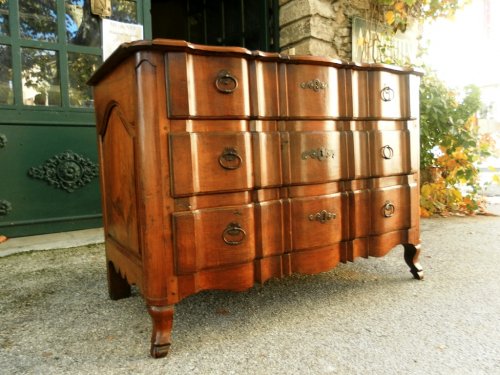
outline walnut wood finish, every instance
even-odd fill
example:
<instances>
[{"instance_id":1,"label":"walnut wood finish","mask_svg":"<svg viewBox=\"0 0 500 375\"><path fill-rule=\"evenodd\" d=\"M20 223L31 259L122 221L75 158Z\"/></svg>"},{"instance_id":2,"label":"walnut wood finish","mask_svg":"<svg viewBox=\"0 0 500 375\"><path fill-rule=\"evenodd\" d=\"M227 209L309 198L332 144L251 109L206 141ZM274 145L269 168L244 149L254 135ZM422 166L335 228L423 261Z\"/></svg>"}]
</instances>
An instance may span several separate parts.
<instances>
[{"instance_id":1,"label":"walnut wood finish","mask_svg":"<svg viewBox=\"0 0 500 375\"><path fill-rule=\"evenodd\" d=\"M112 300L130 296L130 285L137 284L144 298L153 324L151 355L156 358L166 355L170 345L174 305L185 297L206 289L246 290L259 282L296 273L312 274L330 270L340 262L353 261L356 257L383 256L398 244L404 245L404 258L414 278L424 277L417 259L420 251L418 190L419 149L418 106L419 71L381 65L357 65L320 57L289 57L238 48L200 46L173 40L140 41L122 46L103 65L89 82L94 86L109 292Z\"/></svg>"}]
</instances>

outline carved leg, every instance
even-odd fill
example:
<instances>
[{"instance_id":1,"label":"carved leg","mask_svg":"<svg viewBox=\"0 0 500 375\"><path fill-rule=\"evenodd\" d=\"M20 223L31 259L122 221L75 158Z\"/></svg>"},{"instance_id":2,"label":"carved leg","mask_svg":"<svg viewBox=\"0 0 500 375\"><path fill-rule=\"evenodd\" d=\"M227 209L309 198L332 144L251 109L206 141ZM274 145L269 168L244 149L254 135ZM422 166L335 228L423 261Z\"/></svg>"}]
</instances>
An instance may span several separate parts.
<instances>
[{"instance_id":1,"label":"carved leg","mask_svg":"<svg viewBox=\"0 0 500 375\"><path fill-rule=\"evenodd\" d=\"M153 327L151 342L151 356L155 358L160 358L166 356L168 353L171 342L171 333L173 322L174 306L154 306L148 305L148 311L152 319Z\"/></svg>"},{"instance_id":2,"label":"carved leg","mask_svg":"<svg viewBox=\"0 0 500 375\"><path fill-rule=\"evenodd\" d=\"M420 245L404 244L404 257L406 264L410 267L410 271L415 279L422 280L424 276L422 267L418 261L420 253Z\"/></svg>"},{"instance_id":3,"label":"carved leg","mask_svg":"<svg viewBox=\"0 0 500 375\"><path fill-rule=\"evenodd\" d=\"M112 300L116 300L129 297L131 294L131 288L126 279L126 278L122 277L119 272L117 272L112 262L108 260L107 264L108 286L108 291L109 295Z\"/></svg>"}]
</instances>

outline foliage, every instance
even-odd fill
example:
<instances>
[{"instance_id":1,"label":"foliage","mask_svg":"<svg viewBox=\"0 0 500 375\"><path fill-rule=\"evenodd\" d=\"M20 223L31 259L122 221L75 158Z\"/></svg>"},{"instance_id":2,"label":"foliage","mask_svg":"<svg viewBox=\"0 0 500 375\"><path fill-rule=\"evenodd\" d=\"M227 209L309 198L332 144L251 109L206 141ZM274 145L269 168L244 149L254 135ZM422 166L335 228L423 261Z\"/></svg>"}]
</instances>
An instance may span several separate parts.
<instances>
[{"instance_id":1,"label":"foliage","mask_svg":"<svg viewBox=\"0 0 500 375\"><path fill-rule=\"evenodd\" d=\"M491 155L494 147L494 141L489 135L480 135L475 115L482 107L479 88L471 85L466 88L462 94L450 89L430 71L423 77L420 89L421 163L421 212L422 216L458 214L472 214L483 209L483 200L480 192L479 171L477 165L486 158Z\"/></svg>"},{"instance_id":2,"label":"foliage","mask_svg":"<svg viewBox=\"0 0 500 375\"><path fill-rule=\"evenodd\" d=\"M470 0L395 0L373 0L374 6L379 8L384 17L385 23L391 27L394 32L399 31L405 32L410 19L416 19L417 21L430 20L446 17L452 17L457 11L472 0Z\"/></svg>"},{"instance_id":3,"label":"foliage","mask_svg":"<svg viewBox=\"0 0 500 375\"><path fill-rule=\"evenodd\" d=\"M484 203L481 195L478 165L493 153L495 144L490 135L480 135L475 115L482 107L479 88L471 85L461 93L450 89L436 77L435 73L427 69L420 88L421 164L421 190L420 203L422 216L460 214L474 214L484 209ZM421 23L439 18L450 18L471 0L371 0L373 20L388 27L384 34L390 41L391 36L398 32L405 32L410 22ZM391 44L379 45L379 55L385 58L383 62L401 65L401 61L391 59ZM500 178L496 175L493 182L499 182ZM424 52L421 44L420 53Z\"/></svg>"}]
</instances>

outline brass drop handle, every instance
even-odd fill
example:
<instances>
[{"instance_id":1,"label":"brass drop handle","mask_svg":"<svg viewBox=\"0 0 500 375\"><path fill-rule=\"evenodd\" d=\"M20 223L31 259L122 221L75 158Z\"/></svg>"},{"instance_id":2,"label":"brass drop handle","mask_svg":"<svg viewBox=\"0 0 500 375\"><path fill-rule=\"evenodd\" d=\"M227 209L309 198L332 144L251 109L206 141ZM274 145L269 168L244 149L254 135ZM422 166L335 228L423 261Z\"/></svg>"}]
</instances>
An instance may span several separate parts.
<instances>
[{"instance_id":1,"label":"brass drop handle","mask_svg":"<svg viewBox=\"0 0 500 375\"><path fill-rule=\"evenodd\" d=\"M246 233L239 223L230 223L225 229L222 234L222 238L224 242L228 245L235 246L240 244L244 241L246 237Z\"/></svg>"},{"instance_id":2,"label":"brass drop handle","mask_svg":"<svg viewBox=\"0 0 500 375\"><path fill-rule=\"evenodd\" d=\"M388 160L392 158L394 156L394 152L393 148L388 145L386 145L381 148L381 155L383 158L384 159Z\"/></svg>"},{"instance_id":3,"label":"brass drop handle","mask_svg":"<svg viewBox=\"0 0 500 375\"><path fill-rule=\"evenodd\" d=\"M230 148L232 147L228 148L225 148L219 157L218 160L222 168L229 170L233 170L237 169L241 166L242 162L243 161L236 148Z\"/></svg>"},{"instance_id":4,"label":"brass drop handle","mask_svg":"<svg viewBox=\"0 0 500 375\"><path fill-rule=\"evenodd\" d=\"M390 201L386 201L383 206L382 211L383 209L383 216L387 218L393 216L395 212L395 208L394 204Z\"/></svg>"},{"instance_id":5,"label":"brass drop handle","mask_svg":"<svg viewBox=\"0 0 500 375\"><path fill-rule=\"evenodd\" d=\"M323 224L327 221L331 220L336 218L336 214L332 212L329 212L325 210L320 211L314 214L310 214L308 217L310 221L318 221Z\"/></svg>"},{"instance_id":6,"label":"brass drop handle","mask_svg":"<svg viewBox=\"0 0 500 375\"><path fill-rule=\"evenodd\" d=\"M218 91L225 94L229 94L234 92L238 87L238 82L237 78L233 76L230 72L226 70L221 70L218 74L215 81L215 85Z\"/></svg>"},{"instance_id":7,"label":"brass drop handle","mask_svg":"<svg viewBox=\"0 0 500 375\"><path fill-rule=\"evenodd\" d=\"M395 95L394 90L388 86L385 86L380 92L380 96L382 101L387 102L391 101L394 99Z\"/></svg>"}]
</instances>

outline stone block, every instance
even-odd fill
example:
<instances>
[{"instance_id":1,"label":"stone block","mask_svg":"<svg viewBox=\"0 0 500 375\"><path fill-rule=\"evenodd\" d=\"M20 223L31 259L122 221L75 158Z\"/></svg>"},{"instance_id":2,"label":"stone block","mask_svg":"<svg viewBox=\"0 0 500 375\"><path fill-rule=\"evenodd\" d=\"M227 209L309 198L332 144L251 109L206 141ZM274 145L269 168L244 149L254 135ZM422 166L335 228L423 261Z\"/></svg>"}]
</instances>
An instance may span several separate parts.
<instances>
[{"instance_id":1,"label":"stone block","mask_svg":"<svg viewBox=\"0 0 500 375\"><path fill-rule=\"evenodd\" d=\"M313 38L308 38L300 41L292 47L283 50L282 52L286 54L288 50L289 51L293 51L295 55L304 55L325 56L334 58L338 58L337 54L331 43Z\"/></svg>"},{"instance_id":2,"label":"stone block","mask_svg":"<svg viewBox=\"0 0 500 375\"><path fill-rule=\"evenodd\" d=\"M293 0L280 7L279 14L279 20L280 28L300 19L310 17L311 13L310 5L308 0Z\"/></svg>"},{"instance_id":3,"label":"stone block","mask_svg":"<svg viewBox=\"0 0 500 375\"><path fill-rule=\"evenodd\" d=\"M304 18L292 23L287 25L281 28L280 33L280 48L287 48L287 46L292 45L303 39L311 37L311 18Z\"/></svg>"},{"instance_id":4,"label":"stone block","mask_svg":"<svg viewBox=\"0 0 500 375\"><path fill-rule=\"evenodd\" d=\"M332 19L323 17L318 15L316 15L311 18L311 36L318 39L324 40L330 42L332 39L334 32L334 23Z\"/></svg>"},{"instance_id":5,"label":"stone block","mask_svg":"<svg viewBox=\"0 0 500 375\"><path fill-rule=\"evenodd\" d=\"M334 18L335 14L334 9L332 5L331 0L310 0L310 4L311 12L312 15L319 15L323 17L330 18Z\"/></svg>"},{"instance_id":6,"label":"stone block","mask_svg":"<svg viewBox=\"0 0 500 375\"><path fill-rule=\"evenodd\" d=\"M335 35L339 35L343 37L349 37L351 34L351 28L345 27L340 27L335 30Z\"/></svg>"}]
</instances>

